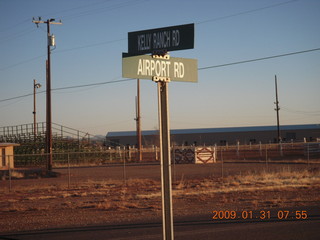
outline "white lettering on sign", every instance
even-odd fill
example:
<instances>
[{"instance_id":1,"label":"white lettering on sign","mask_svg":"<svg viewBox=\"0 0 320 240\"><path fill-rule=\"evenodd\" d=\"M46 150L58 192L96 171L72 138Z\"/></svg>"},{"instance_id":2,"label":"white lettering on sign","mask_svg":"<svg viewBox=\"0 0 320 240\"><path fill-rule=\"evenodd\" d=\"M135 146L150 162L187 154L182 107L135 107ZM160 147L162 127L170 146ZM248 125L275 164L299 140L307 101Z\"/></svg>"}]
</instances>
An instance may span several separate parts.
<instances>
[{"instance_id":1,"label":"white lettering on sign","mask_svg":"<svg viewBox=\"0 0 320 240\"><path fill-rule=\"evenodd\" d=\"M144 35L139 35L138 38L138 50L140 51L144 50L148 50L151 49L151 38L152 38L151 34L142 34Z\"/></svg>"},{"instance_id":2,"label":"white lettering on sign","mask_svg":"<svg viewBox=\"0 0 320 240\"><path fill-rule=\"evenodd\" d=\"M170 77L170 67L171 63L170 61L156 60L143 59L139 59L137 73L137 75L156 76L159 77Z\"/></svg>"},{"instance_id":3,"label":"white lettering on sign","mask_svg":"<svg viewBox=\"0 0 320 240\"><path fill-rule=\"evenodd\" d=\"M180 43L180 34L179 30L174 30L170 31L164 31L154 32L153 34L149 33L143 34L137 36L138 51L141 51L155 49L164 50L171 47L178 47Z\"/></svg>"},{"instance_id":4,"label":"white lettering on sign","mask_svg":"<svg viewBox=\"0 0 320 240\"><path fill-rule=\"evenodd\" d=\"M169 57L168 55L163 56L153 55L154 56L146 55L140 55L138 56L131 56L122 58L122 76L126 78L152 79L156 79L163 78L171 81L198 82L197 69L197 59L190 59Z\"/></svg>"},{"instance_id":5,"label":"white lettering on sign","mask_svg":"<svg viewBox=\"0 0 320 240\"><path fill-rule=\"evenodd\" d=\"M170 31L165 31L161 32L158 32L153 34L153 49L165 49L171 46L171 44Z\"/></svg>"},{"instance_id":6,"label":"white lettering on sign","mask_svg":"<svg viewBox=\"0 0 320 240\"><path fill-rule=\"evenodd\" d=\"M174 62L174 77L177 78L183 78L184 76L185 71L184 70L184 64L181 62Z\"/></svg>"},{"instance_id":7,"label":"white lettering on sign","mask_svg":"<svg viewBox=\"0 0 320 240\"><path fill-rule=\"evenodd\" d=\"M172 46L179 46L180 40L180 35L179 30L173 30L172 33Z\"/></svg>"}]
</instances>

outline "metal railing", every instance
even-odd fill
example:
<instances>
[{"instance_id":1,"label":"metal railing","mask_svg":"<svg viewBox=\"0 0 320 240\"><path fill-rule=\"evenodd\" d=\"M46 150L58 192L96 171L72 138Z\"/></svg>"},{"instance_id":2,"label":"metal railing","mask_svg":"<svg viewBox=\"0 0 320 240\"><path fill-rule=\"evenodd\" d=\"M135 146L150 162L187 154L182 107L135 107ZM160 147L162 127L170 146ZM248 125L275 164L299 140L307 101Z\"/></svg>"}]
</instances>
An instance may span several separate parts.
<instances>
[{"instance_id":1,"label":"metal railing","mask_svg":"<svg viewBox=\"0 0 320 240\"><path fill-rule=\"evenodd\" d=\"M8 126L0 127L0 142L15 142L28 139L33 140L35 137L34 126L33 122L28 124L25 124L13 126ZM72 128L60 125L61 124L52 123L53 135L57 136L61 138L71 138L79 140L77 141L85 140L89 142L91 136L89 133L85 132ZM46 122L38 122L36 125L37 136L45 136L46 132Z\"/></svg>"}]
</instances>

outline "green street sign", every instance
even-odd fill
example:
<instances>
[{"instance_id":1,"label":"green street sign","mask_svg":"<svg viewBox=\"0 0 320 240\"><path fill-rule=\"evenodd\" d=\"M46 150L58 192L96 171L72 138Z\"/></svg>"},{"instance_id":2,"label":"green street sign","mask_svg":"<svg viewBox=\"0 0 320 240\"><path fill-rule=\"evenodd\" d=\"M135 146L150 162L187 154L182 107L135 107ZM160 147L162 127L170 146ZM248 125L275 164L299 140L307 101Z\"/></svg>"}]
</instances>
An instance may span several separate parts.
<instances>
[{"instance_id":1,"label":"green street sign","mask_svg":"<svg viewBox=\"0 0 320 240\"><path fill-rule=\"evenodd\" d=\"M198 82L198 72L197 61L196 59L178 58L174 58L170 57L169 59L163 58L154 58L149 55L138 55L140 56L122 57L122 77L126 78L147 79L164 78L170 79L170 81L193 82Z\"/></svg>"},{"instance_id":2,"label":"green street sign","mask_svg":"<svg viewBox=\"0 0 320 240\"><path fill-rule=\"evenodd\" d=\"M148 53L152 53L155 51L163 50L170 51L188 49L194 49L194 23L188 24L168 27L132 32L128 32L128 52L132 55L140 55Z\"/></svg>"}]
</instances>

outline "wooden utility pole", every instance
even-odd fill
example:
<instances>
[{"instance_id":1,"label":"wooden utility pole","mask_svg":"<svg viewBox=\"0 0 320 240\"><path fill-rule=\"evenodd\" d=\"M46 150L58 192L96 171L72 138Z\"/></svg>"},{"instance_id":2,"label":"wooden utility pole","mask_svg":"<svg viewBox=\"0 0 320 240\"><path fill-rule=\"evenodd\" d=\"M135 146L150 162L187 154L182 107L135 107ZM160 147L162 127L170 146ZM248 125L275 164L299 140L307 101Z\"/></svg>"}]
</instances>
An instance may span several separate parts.
<instances>
[{"instance_id":1,"label":"wooden utility pole","mask_svg":"<svg viewBox=\"0 0 320 240\"><path fill-rule=\"evenodd\" d=\"M140 163L142 160L142 143L141 126L141 121L140 104L140 79L137 79L137 90L136 107L136 125L137 137L137 141L138 155L137 159Z\"/></svg>"},{"instance_id":2,"label":"wooden utility pole","mask_svg":"<svg viewBox=\"0 0 320 240\"><path fill-rule=\"evenodd\" d=\"M278 98L277 80L277 76L275 74L275 85L276 99L276 103L275 101L276 106L275 110L277 113L277 141L278 143L281 142L280 128L279 115L279 110L280 110Z\"/></svg>"},{"instance_id":3,"label":"wooden utility pole","mask_svg":"<svg viewBox=\"0 0 320 240\"><path fill-rule=\"evenodd\" d=\"M48 164L47 167L48 171L52 170L53 161L52 163L52 120L51 99L51 62L50 58L51 52L51 46L55 46L54 39L53 35L50 34L50 24L62 24L60 20L60 22L55 22L55 19L49 19L46 21L42 21L40 17L39 16L38 20L33 19L33 21L31 21L37 25L37 28L40 23L44 23L47 24L47 51L46 72L46 151Z\"/></svg>"}]
</instances>

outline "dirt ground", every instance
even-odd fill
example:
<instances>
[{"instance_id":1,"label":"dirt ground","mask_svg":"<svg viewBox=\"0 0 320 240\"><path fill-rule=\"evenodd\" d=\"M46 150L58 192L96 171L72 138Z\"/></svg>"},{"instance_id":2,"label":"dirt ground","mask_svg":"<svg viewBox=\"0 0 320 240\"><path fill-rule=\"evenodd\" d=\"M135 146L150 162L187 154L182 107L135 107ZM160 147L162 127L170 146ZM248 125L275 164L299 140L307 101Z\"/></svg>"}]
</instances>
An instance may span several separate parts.
<instances>
[{"instance_id":1,"label":"dirt ground","mask_svg":"<svg viewBox=\"0 0 320 240\"><path fill-rule=\"evenodd\" d=\"M56 178L22 179L14 179L11 183L11 191L9 191L9 180L0 181L0 233L45 229L134 222L161 221L161 202L160 165L128 165L126 166L109 166L70 168L70 177L66 168L54 169L62 175ZM173 199L174 219L182 219L187 220L192 216L201 215L208 219L214 218L215 212L237 211L240 217L243 212L252 211L256 217L260 217L261 211L294 209L289 217L301 217L301 212L296 216L297 211L307 211L307 209L314 209L312 213L319 216L320 204L320 164L292 164L232 163L217 164L191 165L185 164L172 166L173 188ZM278 217L276 212L270 217ZM219 216L224 220L225 216Z\"/></svg>"}]
</instances>

